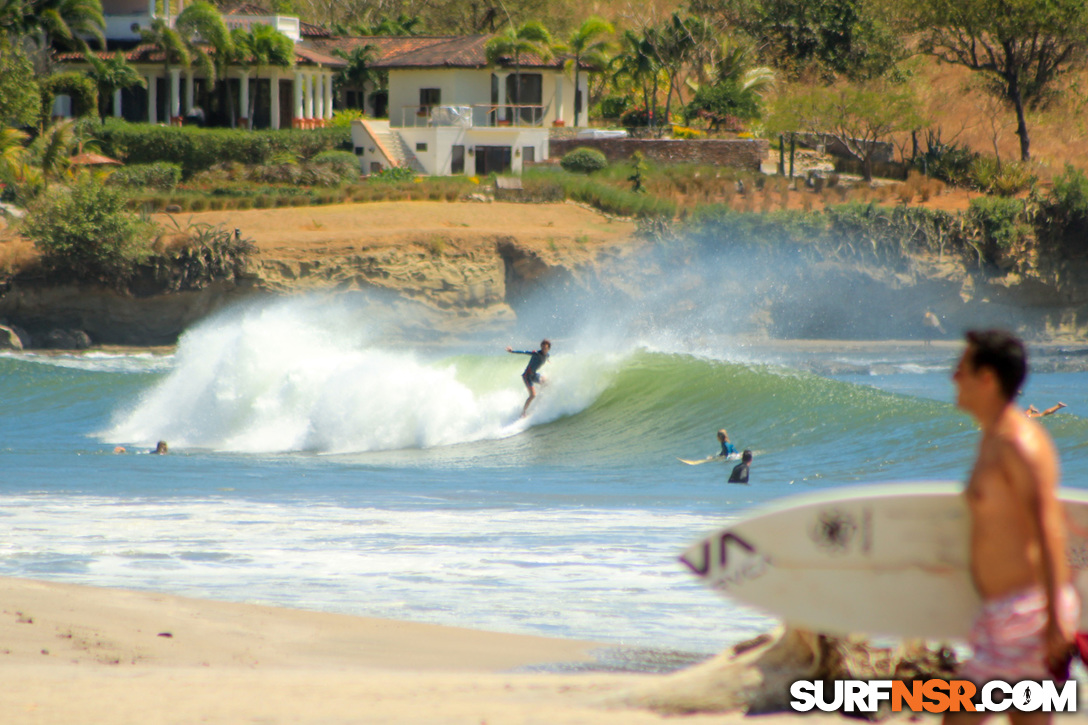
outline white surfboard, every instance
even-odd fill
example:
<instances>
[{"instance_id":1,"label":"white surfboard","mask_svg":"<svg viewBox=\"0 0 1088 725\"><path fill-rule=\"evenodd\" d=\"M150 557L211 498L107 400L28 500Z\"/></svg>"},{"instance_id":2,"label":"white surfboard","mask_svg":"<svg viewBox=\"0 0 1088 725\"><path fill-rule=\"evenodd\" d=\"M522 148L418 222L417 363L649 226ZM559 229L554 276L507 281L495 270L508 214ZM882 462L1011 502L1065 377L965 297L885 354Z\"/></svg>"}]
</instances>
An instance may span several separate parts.
<instances>
[{"instance_id":1,"label":"white surfboard","mask_svg":"<svg viewBox=\"0 0 1088 725\"><path fill-rule=\"evenodd\" d=\"M741 453L735 453L727 456L714 455L701 459L688 459L678 458L677 460L689 465L699 465L710 462L717 461L721 462L725 461L736 462L741 459Z\"/></svg>"},{"instance_id":2,"label":"white surfboard","mask_svg":"<svg viewBox=\"0 0 1088 725\"><path fill-rule=\"evenodd\" d=\"M762 508L697 541L682 553L681 562L714 591L764 610L792 624L828 634L867 634L941 639L965 637L981 603L969 575L968 514L960 483L902 483L837 489L815 494L791 497ZM1069 523L1068 558L1073 568L1074 585L1088 603L1088 492L1063 488L1061 495ZM1081 627L1088 630L1088 608L1082 607Z\"/></svg>"}]
</instances>

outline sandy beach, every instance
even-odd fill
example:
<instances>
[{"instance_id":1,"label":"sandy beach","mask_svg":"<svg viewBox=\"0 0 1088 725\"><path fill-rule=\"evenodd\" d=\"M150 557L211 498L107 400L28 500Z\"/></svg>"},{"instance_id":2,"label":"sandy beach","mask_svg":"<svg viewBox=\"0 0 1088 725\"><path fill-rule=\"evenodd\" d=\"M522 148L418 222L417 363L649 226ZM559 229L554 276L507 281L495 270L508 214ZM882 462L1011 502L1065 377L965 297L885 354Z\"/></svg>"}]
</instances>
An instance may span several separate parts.
<instances>
[{"instance_id":1,"label":"sandy beach","mask_svg":"<svg viewBox=\"0 0 1088 725\"><path fill-rule=\"evenodd\" d=\"M597 643L485 632L423 624L182 598L168 595L5 578L0 580L0 720L7 725L34 723L62 725L189 723L462 723L469 725L512 723L650 723L676 720L653 712L619 705L616 698L662 676L591 672L563 674L562 665L591 663ZM739 721L741 713L688 715L684 722L723 723ZM554 669L544 672L519 670L543 665ZM817 716L814 720L838 721L837 717Z\"/></svg>"}]
</instances>

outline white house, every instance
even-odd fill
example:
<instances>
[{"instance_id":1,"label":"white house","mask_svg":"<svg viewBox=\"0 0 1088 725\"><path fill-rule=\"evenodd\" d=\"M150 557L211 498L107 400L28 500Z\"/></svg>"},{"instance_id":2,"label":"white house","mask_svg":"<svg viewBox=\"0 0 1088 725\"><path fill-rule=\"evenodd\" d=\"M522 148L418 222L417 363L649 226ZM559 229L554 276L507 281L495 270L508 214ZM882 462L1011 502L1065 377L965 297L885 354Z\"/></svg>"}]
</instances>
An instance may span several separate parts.
<instances>
[{"instance_id":1,"label":"white house","mask_svg":"<svg viewBox=\"0 0 1088 725\"><path fill-rule=\"evenodd\" d=\"M511 58L494 65L487 62L485 47L489 35L449 37L357 38L314 39L313 46L324 51L374 45L378 56L372 67L388 72L387 121L365 120L353 124L353 142L364 174L395 166L408 166L422 173L437 175L521 171L523 163L548 159L550 128L586 124L586 113L574 118L576 93L587 98L588 73L581 74L581 88L575 90L572 78L564 68L565 58L546 61L532 54L523 55L517 68Z\"/></svg>"},{"instance_id":2,"label":"white house","mask_svg":"<svg viewBox=\"0 0 1088 725\"><path fill-rule=\"evenodd\" d=\"M132 121L180 124L198 108L205 121L212 125L228 125L232 105L235 124L258 128L318 128L331 119L334 111L333 76L346 62L307 45L308 38L329 36L324 29L302 22L296 17L275 14L249 3L236 6L223 14L228 28L250 28L260 23L278 29L295 42L292 68L248 68L243 65L231 66L217 93L213 89L213 79L206 78L197 67L166 67L164 53L155 46L141 43L140 31L150 27L153 19L164 18L173 24L184 5L184 0L175 0L175 6L162 9L157 0L102 0L106 29L107 50L96 52L101 59L108 59L118 50L124 51L127 61L145 77L146 88L131 88L116 92L112 100L112 115ZM54 58L65 69L87 69L87 63L79 53L59 53ZM254 118L248 118L252 106Z\"/></svg>"}]
</instances>

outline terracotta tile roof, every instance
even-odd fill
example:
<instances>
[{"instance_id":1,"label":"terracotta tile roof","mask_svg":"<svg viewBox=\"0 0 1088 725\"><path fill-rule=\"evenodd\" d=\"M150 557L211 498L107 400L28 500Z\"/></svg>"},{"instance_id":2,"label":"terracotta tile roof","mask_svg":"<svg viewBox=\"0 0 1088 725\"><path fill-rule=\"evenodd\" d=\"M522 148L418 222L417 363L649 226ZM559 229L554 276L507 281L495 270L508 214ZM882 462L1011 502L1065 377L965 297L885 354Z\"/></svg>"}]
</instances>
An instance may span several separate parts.
<instances>
[{"instance_id":1,"label":"terracotta tile roof","mask_svg":"<svg viewBox=\"0 0 1088 725\"><path fill-rule=\"evenodd\" d=\"M344 67L348 64L341 59L297 44L294 49L296 63L300 65L319 65L332 68ZM124 51L126 60L131 63L147 64L152 63L163 63L165 59L164 54L161 49L149 44L140 44L128 50ZM84 61L83 55L78 52L55 53L54 58L55 62L79 63ZM103 60L110 60L116 51L94 51L95 56ZM209 46L204 46L205 51L214 56L214 49Z\"/></svg>"},{"instance_id":2,"label":"terracotta tile roof","mask_svg":"<svg viewBox=\"0 0 1088 725\"><path fill-rule=\"evenodd\" d=\"M369 44L375 45L378 49L378 59L373 66L377 68L431 68L435 67L462 68L482 68L488 66L485 46L491 35L472 35L468 36L386 36L332 37L313 41L313 46L331 52L335 49L346 51ZM559 67L564 59L558 57L546 62L534 54L526 54L521 57L521 67ZM509 66L513 64L510 58L502 65Z\"/></svg>"}]
</instances>

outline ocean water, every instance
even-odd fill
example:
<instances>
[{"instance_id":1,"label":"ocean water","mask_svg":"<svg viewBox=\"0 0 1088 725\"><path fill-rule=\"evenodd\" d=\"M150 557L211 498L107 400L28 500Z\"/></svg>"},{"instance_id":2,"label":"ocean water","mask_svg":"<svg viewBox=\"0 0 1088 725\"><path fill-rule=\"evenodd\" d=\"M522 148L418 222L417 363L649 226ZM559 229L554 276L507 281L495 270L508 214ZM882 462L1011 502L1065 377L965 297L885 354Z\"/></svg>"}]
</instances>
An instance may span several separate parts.
<instances>
[{"instance_id":1,"label":"ocean water","mask_svg":"<svg viewBox=\"0 0 1088 725\"><path fill-rule=\"evenodd\" d=\"M341 298L256 303L223 312L187 331L174 353L92 352L76 355L4 354L0 364L0 574L605 642L709 654L771 625L771 619L705 591L676 561L680 550L698 536L770 499L829 487L903 480L962 480L973 455L977 431L954 406L949 372L959 351L950 345L827 350L781 344L762 349L724 336L672 336L666 328L612 338L600 328L556 337L545 386L527 419L518 418L525 395L518 376L528 358L503 352L535 346L540 334L522 330L458 337L429 332L426 319ZM1088 487L1088 376L1082 351L1041 350L1023 399L1042 408L1062 399L1070 408L1044 421L1062 452L1066 486ZM713 454L719 427L727 427L737 446L755 451L750 486L726 485L730 464L685 465L676 460ZM161 438L172 446L167 457L145 454Z\"/></svg>"}]
</instances>

